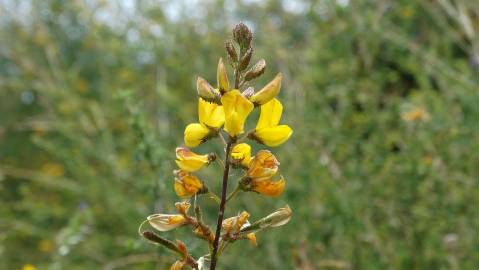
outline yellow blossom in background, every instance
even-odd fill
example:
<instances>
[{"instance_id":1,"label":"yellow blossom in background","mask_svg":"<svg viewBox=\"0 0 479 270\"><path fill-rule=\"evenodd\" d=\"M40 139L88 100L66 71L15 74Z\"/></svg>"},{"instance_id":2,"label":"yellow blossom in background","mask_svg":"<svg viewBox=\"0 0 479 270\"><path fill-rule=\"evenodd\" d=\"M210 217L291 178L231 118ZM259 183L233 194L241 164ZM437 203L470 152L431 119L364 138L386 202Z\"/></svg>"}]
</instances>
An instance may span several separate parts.
<instances>
[{"instance_id":1,"label":"yellow blossom in background","mask_svg":"<svg viewBox=\"0 0 479 270\"><path fill-rule=\"evenodd\" d=\"M251 160L251 146L246 143L241 143L234 146L231 153L231 158L232 158L234 162L236 162L244 167L248 167L249 164Z\"/></svg>"},{"instance_id":2,"label":"yellow blossom in background","mask_svg":"<svg viewBox=\"0 0 479 270\"><path fill-rule=\"evenodd\" d=\"M259 119L255 130L252 136L254 139L266 145L273 147L277 146L285 142L292 135L293 131L289 126L285 125L278 125L282 115L283 107L279 100L273 99L265 104L261 106L261 110Z\"/></svg>"},{"instance_id":3,"label":"yellow blossom in background","mask_svg":"<svg viewBox=\"0 0 479 270\"><path fill-rule=\"evenodd\" d=\"M168 231L176 228L186 224L187 222L186 218L182 215L178 214L155 214L147 217L147 219L151 226L156 229L160 231Z\"/></svg>"},{"instance_id":4,"label":"yellow blossom in background","mask_svg":"<svg viewBox=\"0 0 479 270\"><path fill-rule=\"evenodd\" d=\"M64 176L64 168L62 164L56 163L45 163L41 168L41 172L49 176L55 177L59 177Z\"/></svg>"},{"instance_id":5,"label":"yellow blossom in background","mask_svg":"<svg viewBox=\"0 0 479 270\"><path fill-rule=\"evenodd\" d=\"M192 172L196 171L209 164L214 159L214 155L199 155L193 152L189 149L185 147L176 147L176 158L175 162L181 169L188 172Z\"/></svg>"},{"instance_id":6,"label":"yellow blossom in background","mask_svg":"<svg viewBox=\"0 0 479 270\"><path fill-rule=\"evenodd\" d=\"M409 111L402 113L401 118L405 121L409 122L420 121L426 121L430 120L430 118L429 114L425 109L420 107L417 107Z\"/></svg>"},{"instance_id":7,"label":"yellow blossom in background","mask_svg":"<svg viewBox=\"0 0 479 270\"><path fill-rule=\"evenodd\" d=\"M278 170L279 162L276 158L270 151L266 150L259 150L253 159L250 163L247 173L247 176L251 178L268 178L274 176Z\"/></svg>"},{"instance_id":8,"label":"yellow blossom in background","mask_svg":"<svg viewBox=\"0 0 479 270\"><path fill-rule=\"evenodd\" d=\"M281 87L282 74L280 72L274 79L258 92L251 96L250 100L256 105L262 105L267 103L278 95L279 92Z\"/></svg>"},{"instance_id":9,"label":"yellow blossom in background","mask_svg":"<svg viewBox=\"0 0 479 270\"><path fill-rule=\"evenodd\" d=\"M228 132L231 137L235 137L240 134L244 132L244 124L248 115L250 114L254 107L255 106L238 91L240 90L233 90L226 93L222 96L221 101L224 107L225 119L225 131Z\"/></svg>"},{"instance_id":10,"label":"yellow blossom in background","mask_svg":"<svg viewBox=\"0 0 479 270\"><path fill-rule=\"evenodd\" d=\"M174 189L177 195L181 198L187 198L192 196L200 192L204 192L205 191L205 187L203 185L202 181L200 180L195 176L185 171L180 170L176 172L176 176L177 176L174 181Z\"/></svg>"},{"instance_id":11,"label":"yellow blossom in background","mask_svg":"<svg viewBox=\"0 0 479 270\"><path fill-rule=\"evenodd\" d=\"M25 264L22 268L22 270L37 270L37 268L30 264Z\"/></svg>"}]
</instances>

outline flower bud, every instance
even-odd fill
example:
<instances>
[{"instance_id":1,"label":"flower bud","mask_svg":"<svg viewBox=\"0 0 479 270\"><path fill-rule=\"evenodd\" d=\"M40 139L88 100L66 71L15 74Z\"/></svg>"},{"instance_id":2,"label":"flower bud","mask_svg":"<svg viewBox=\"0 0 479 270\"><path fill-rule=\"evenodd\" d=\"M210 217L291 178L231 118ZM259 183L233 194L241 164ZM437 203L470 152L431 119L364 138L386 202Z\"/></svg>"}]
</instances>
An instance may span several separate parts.
<instances>
[{"instance_id":1,"label":"flower bud","mask_svg":"<svg viewBox=\"0 0 479 270\"><path fill-rule=\"evenodd\" d=\"M257 105L262 105L268 102L277 96L280 90L281 86L282 75L280 72L274 79L259 91L250 98L250 101L254 103L257 107Z\"/></svg>"},{"instance_id":2,"label":"flower bud","mask_svg":"<svg viewBox=\"0 0 479 270\"><path fill-rule=\"evenodd\" d=\"M197 77L197 90L199 97L200 97L209 102L212 102L219 103L220 95L220 94L218 90L213 88L206 80L201 77Z\"/></svg>"},{"instance_id":3,"label":"flower bud","mask_svg":"<svg viewBox=\"0 0 479 270\"><path fill-rule=\"evenodd\" d=\"M257 63L246 72L245 77L245 81L249 81L258 77L264 73L266 68L266 63L264 59L260 59Z\"/></svg>"},{"instance_id":4,"label":"flower bud","mask_svg":"<svg viewBox=\"0 0 479 270\"><path fill-rule=\"evenodd\" d=\"M225 47L228 54L230 60L234 63L238 62L238 54L231 41L229 40L225 42Z\"/></svg>"},{"instance_id":5,"label":"flower bud","mask_svg":"<svg viewBox=\"0 0 479 270\"><path fill-rule=\"evenodd\" d=\"M176 147L176 158L175 162L181 169L188 172L192 172L196 171L200 169L204 166L209 164L217 157L213 154L207 155L199 155L193 152L189 149L185 147Z\"/></svg>"},{"instance_id":6,"label":"flower bud","mask_svg":"<svg viewBox=\"0 0 479 270\"><path fill-rule=\"evenodd\" d=\"M233 32L233 36L235 41L240 45L241 49L244 49L250 47L253 36L251 31L245 24L241 22L234 27Z\"/></svg>"},{"instance_id":7,"label":"flower bud","mask_svg":"<svg viewBox=\"0 0 479 270\"><path fill-rule=\"evenodd\" d=\"M233 161L233 164L238 165L240 165L247 168L251 160L251 146L245 143L241 143L234 146L231 152L231 157Z\"/></svg>"},{"instance_id":8,"label":"flower bud","mask_svg":"<svg viewBox=\"0 0 479 270\"><path fill-rule=\"evenodd\" d=\"M225 65L224 64L222 58L220 58L218 63L217 74L217 78L218 88L221 94L223 94L228 91L229 91L229 82Z\"/></svg>"},{"instance_id":9,"label":"flower bud","mask_svg":"<svg viewBox=\"0 0 479 270\"><path fill-rule=\"evenodd\" d=\"M187 222L186 218L183 216L179 214L154 214L149 216L148 215L147 219L151 226L156 229L160 231L168 231L176 228L186 224Z\"/></svg>"},{"instance_id":10,"label":"flower bud","mask_svg":"<svg viewBox=\"0 0 479 270\"><path fill-rule=\"evenodd\" d=\"M245 70L248 66L251 60L251 58L253 53L253 49L254 48L250 47L248 49L241 58L238 66L238 70L240 71Z\"/></svg>"},{"instance_id":11,"label":"flower bud","mask_svg":"<svg viewBox=\"0 0 479 270\"><path fill-rule=\"evenodd\" d=\"M193 123L188 125L185 129L184 134L184 140L185 144L189 147L195 147L202 143L207 139L210 134L210 130L206 127L203 125L199 123Z\"/></svg>"}]
</instances>

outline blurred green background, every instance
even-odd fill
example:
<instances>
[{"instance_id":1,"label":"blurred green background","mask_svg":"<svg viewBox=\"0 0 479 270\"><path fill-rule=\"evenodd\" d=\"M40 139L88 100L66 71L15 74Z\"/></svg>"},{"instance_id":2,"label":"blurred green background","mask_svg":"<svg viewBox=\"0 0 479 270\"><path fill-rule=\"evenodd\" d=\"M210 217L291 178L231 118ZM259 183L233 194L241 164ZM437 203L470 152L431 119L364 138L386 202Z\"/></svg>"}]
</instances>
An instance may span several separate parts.
<instances>
[{"instance_id":1,"label":"blurred green background","mask_svg":"<svg viewBox=\"0 0 479 270\"><path fill-rule=\"evenodd\" d=\"M259 234L257 248L242 241L229 248L219 263L221 269L479 269L479 2L466 0L366 0L268 1L240 0L211 1L95 0L0 0L0 269L167 269L176 258L165 249L151 245L137 235L138 224L150 213L174 211L173 203L178 200L173 191L174 148L181 143L184 126L197 120L195 83L197 74L214 83L217 59L226 55L222 43L231 36L231 28L241 20L254 30L255 60L266 58L267 73L254 83L258 89L281 71L285 76L280 96L285 108L282 122L290 125L296 131L287 143L273 150L281 162L281 172L287 180L287 190L278 200L245 193L228 207L227 216L235 215L240 209L248 210L254 220L266 215L274 209L289 204L295 213L289 225ZM184 240L195 257L207 253L201 240L190 237L186 228L163 236ZM200 175L219 194L219 167L215 165ZM208 222L215 225L215 204L202 199Z\"/></svg>"}]
</instances>

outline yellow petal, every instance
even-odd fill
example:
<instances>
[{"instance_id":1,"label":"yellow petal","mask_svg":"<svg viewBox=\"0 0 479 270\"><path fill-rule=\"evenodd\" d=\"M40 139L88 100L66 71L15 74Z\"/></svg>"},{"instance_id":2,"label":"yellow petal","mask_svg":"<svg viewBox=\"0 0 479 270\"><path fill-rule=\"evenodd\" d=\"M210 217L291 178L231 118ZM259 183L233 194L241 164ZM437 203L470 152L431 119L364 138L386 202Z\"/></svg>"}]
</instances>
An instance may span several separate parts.
<instances>
[{"instance_id":1,"label":"yellow petal","mask_svg":"<svg viewBox=\"0 0 479 270\"><path fill-rule=\"evenodd\" d=\"M244 132L244 124L248 115L250 114L254 107L254 105L248 100L237 90L232 90L232 91L225 93L221 99L224 108L225 116L225 126L224 130L228 132L230 136L235 137L240 134Z\"/></svg>"},{"instance_id":2,"label":"yellow petal","mask_svg":"<svg viewBox=\"0 0 479 270\"><path fill-rule=\"evenodd\" d=\"M255 130L253 137L256 139L260 142L268 146L273 147L280 145L286 141L292 135L293 131L289 126L285 125L279 125L281 126L276 126L271 128L267 128L259 129Z\"/></svg>"},{"instance_id":3,"label":"yellow petal","mask_svg":"<svg viewBox=\"0 0 479 270\"><path fill-rule=\"evenodd\" d=\"M176 193L179 197L184 198L190 197L196 194L204 189L203 184L201 180L195 176L185 171L179 170L181 171L176 171L176 175L177 177L174 181L174 189Z\"/></svg>"},{"instance_id":4,"label":"yellow petal","mask_svg":"<svg viewBox=\"0 0 479 270\"><path fill-rule=\"evenodd\" d=\"M223 106L213 103L208 102L201 98L199 98L198 109L199 119L200 123L208 127L215 128L219 128L224 124L225 120Z\"/></svg>"},{"instance_id":5,"label":"yellow petal","mask_svg":"<svg viewBox=\"0 0 479 270\"><path fill-rule=\"evenodd\" d=\"M257 124L256 129L259 129L273 127L278 125L281 118L283 107L281 103L278 99L272 99L272 100L265 104L260 107L260 116Z\"/></svg>"},{"instance_id":6,"label":"yellow petal","mask_svg":"<svg viewBox=\"0 0 479 270\"><path fill-rule=\"evenodd\" d=\"M257 246L257 240L255 234L256 233L250 233L246 235L246 237L253 246Z\"/></svg>"},{"instance_id":7,"label":"yellow petal","mask_svg":"<svg viewBox=\"0 0 479 270\"><path fill-rule=\"evenodd\" d=\"M202 143L208 136L210 132L210 130L206 127L198 123L192 123L194 124L190 124L185 128L184 137L185 144L189 147L195 147Z\"/></svg>"},{"instance_id":8,"label":"yellow petal","mask_svg":"<svg viewBox=\"0 0 479 270\"><path fill-rule=\"evenodd\" d=\"M185 147L179 147L177 148L176 149L176 157L177 159L175 161L178 166L183 170L189 172L193 172L198 170L209 163L210 162L209 155L199 155L193 152L189 149Z\"/></svg>"},{"instance_id":9,"label":"yellow petal","mask_svg":"<svg viewBox=\"0 0 479 270\"><path fill-rule=\"evenodd\" d=\"M232 150L231 155L232 159L238 161L239 163L240 161L243 166L248 167L249 163L251 160L251 146L245 143L241 143L234 146Z\"/></svg>"},{"instance_id":10,"label":"yellow petal","mask_svg":"<svg viewBox=\"0 0 479 270\"><path fill-rule=\"evenodd\" d=\"M269 196L275 197L280 195L284 190L285 186L285 181L283 177L281 177L281 179L277 181L273 181L270 179L257 179L253 182L252 186L252 190L264 195Z\"/></svg>"},{"instance_id":11,"label":"yellow petal","mask_svg":"<svg viewBox=\"0 0 479 270\"><path fill-rule=\"evenodd\" d=\"M218 63L217 74L217 79L219 91L222 93L229 91L229 82L225 65L224 64L222 58L220 58Z\"/></svg>"},{"instance_id":12,"label":"yellow petal","mask_svg":"<svg viewBox=\"0 0 479 270\"><path fill-rule=\"evenodd\" d=\"M282 74L280 72L274 79L263 88L251 97L250 99L253 103L257 105L261 105L266 103L268 102L278 95L279 92L281 87Z\"/></svg>"}]
</instances>

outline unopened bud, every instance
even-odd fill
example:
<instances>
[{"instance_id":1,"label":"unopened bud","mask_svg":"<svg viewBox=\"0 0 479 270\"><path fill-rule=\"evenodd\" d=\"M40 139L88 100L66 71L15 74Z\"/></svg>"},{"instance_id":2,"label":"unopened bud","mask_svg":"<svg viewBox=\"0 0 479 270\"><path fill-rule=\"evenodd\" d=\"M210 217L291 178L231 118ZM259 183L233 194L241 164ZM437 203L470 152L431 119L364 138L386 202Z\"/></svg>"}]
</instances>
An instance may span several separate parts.
<instances>
[{"instance_id":1,"label":"unopened bud","mask_svg":"<svg viewBox=\"0 0 479 270\"><path fill-rule=\"evenodd\" d=\"M254 103L256 105L262 105L268 102L277 96L279 92L281 87L282 75L280 72L274 79L254 95L251 97L250 101Z\"/></svg>"},{"instance_id":2,"label":"unopened bud","mask_svg":"<svg viewBox=\"0 0 479 270\"><path fill-rule=\"evenodd\" d=\"M233 35L234 39L240 46L242 50L247 48L250 47L253 35L252 34L251 30L243 23L238 23L233 30Z\"/></svg>"},{"instance_id":3,"label":"unopened bud","mask_svg":"<svg viewBox=\"0 0 479 270\"><path fill-rule=\"evenodd\" d=\"M240 71L245 70L248 66L251 60L251 58L253 53L253 49L254 48L250 47L248 49L241 58L240 61L238 68Z\"/></svg>"},{"instance_id":4,"label":"unopened bud","mask_svg":"<svg viewBox=\"0 0 479 270\"><path fill-rule=\"evenodd\" d=\"M249 81L253 79L258 77L264 73L266 68L266 63L264 59L260 59L257 63L246 72L245 77L245 81Z\"/></svg>"},{"instance_id":5,"label":"unopened bud","mask_svg":"<svg viewBox=\"0 0 479 270\"><path fill-rule=\"evenodd\" d=\"M230 60L235 63L238 62L238 54L231 41L229 40L225 42L225 47L228 54Z\"/></svg>"},{"instance_id":6,"label":"unopened bud","mask_svg":"<svg viewBox=\"0 0 479 270\"><path fill-rule=\"evenodd\" d=\"M220 94L218 90L213 88L206 80L201 77L197 77L197 91L199 96L205 100L209 102L213 102L218 103L220 98Z\"/></svg>"},{"instance_id":7,"label":"unopened bud","mask_svg":"<svg viewBox=\"0 0 479 270\"><path fill-rule=\"evenodd\" d=\"M225 93L225 92L229 91L229 82L225 65L224 64L222 58L220 58L218 64L217 72L217 76L218 88L221 93Z\"/></svg>"},{"instance_id":8,"label":"unopened bud","mask_svg":"<svg viewBox=\"0 0 479 270\"><path fill-rule=\"evenodd\" d=\"M150 231L144 231L143 233L142 231L142 236L148 240L153 242L164 246L169 249L182 255L182 253L177 246L176 244L171 241L163 238L156 234Z\"/></svg>"}]
</instances>

